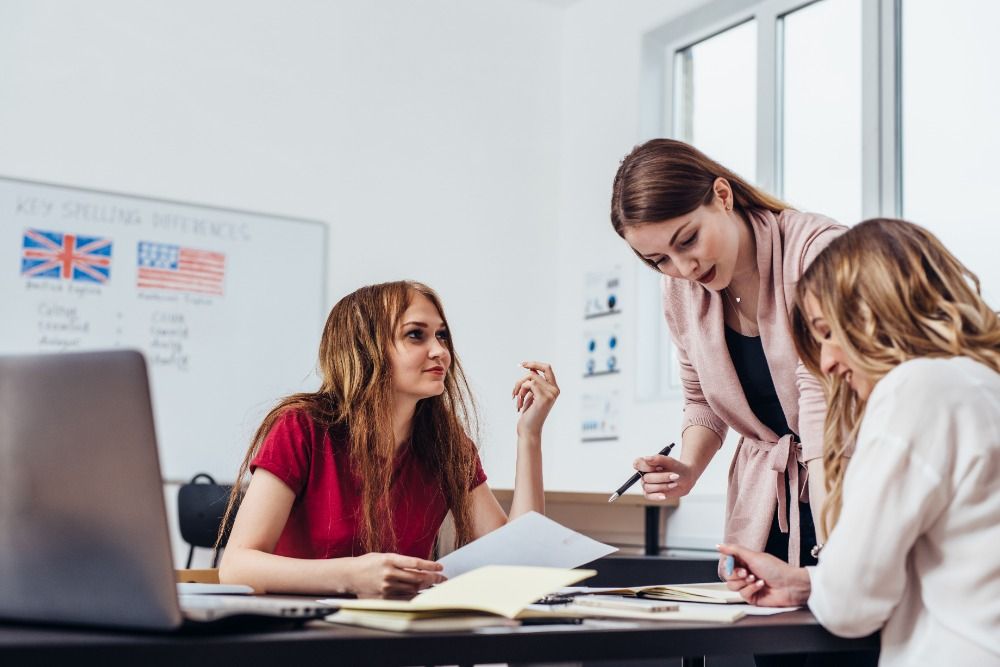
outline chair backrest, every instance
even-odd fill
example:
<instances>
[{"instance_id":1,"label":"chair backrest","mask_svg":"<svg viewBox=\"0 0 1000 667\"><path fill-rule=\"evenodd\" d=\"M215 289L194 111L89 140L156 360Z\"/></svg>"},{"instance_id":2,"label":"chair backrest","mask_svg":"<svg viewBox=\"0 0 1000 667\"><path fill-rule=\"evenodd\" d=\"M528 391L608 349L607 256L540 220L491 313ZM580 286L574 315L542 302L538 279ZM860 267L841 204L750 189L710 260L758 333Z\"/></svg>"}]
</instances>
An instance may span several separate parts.
<instances>
[{"instance_id":1,"label":"chair backrest","mask_svg":"<svg viewBox=\"0 0 1000 667\"><path fill-rule=\"evenodd\" d=\"M190 482L181 486L178 493L178 518L181 536L191 546L211 548L215 546L216 541L232 486L216 484L214 479L209 474L201 473L194 476ZM228 534L223 537L220 547L224 547ZM208 483L198 483L202 478Z\"/></svg>"}]
</instances>

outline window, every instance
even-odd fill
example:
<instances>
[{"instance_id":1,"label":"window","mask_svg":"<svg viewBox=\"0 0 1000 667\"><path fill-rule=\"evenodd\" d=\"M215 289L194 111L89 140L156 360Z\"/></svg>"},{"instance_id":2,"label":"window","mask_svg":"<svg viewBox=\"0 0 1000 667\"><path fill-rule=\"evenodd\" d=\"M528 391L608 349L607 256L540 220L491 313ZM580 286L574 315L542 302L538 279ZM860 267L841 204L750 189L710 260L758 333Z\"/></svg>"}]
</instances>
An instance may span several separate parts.
<instances>
[{"instance_id":1,"label":"window","mask_svg":"<svg viewBox=\"0 0 1000 667\"><path fill-rule=\"evenodd\" d=\"M1000 21L1000 3L966 0L943 3L921 0L717 0L646 34L643 44L644 79L640 133L643 137L674 136L696 145L710 156L800 209L823 213L848 224L874 216L903 216L930 229L979 277L988 303L1000 303L1000 265L992 258L1000 244L1000 199L993 195L1000 144L1000 91L993 68L1000 59L1000 43L992 33ZM643 336L642 327L653 327L639 315L636 354L643 359L657 359L668 369L673 352L662 329ZM674 399L677 380L665 368L658 379L650 372L637 377L636 389L639 400ZM638 299L657 315L661 310L654 278L637 265Z\"/></svg>"},{"instance_id":2,"label":"window","mask_svg":"<svg viewBox=\"0 0 1000 667\"><path fill-rule=\"evenodd\" d=\"M755 60L757 37L756 22L751 20L706 39L676 53L675 64L677 73L675 80L676 118L675 135L696 146L710 157L751 181L755 180L756 166L757 81Z\"/></svg>"},{"instance_id":3,"label":"window","mask_svg":"<svg viewBox=\"0 0 1000 667\"><path fill-rule=\"evenodd\" d=\"M862 219L862 144L861 0L822 0L779 18L779 39L782 47L780 88L782 99L779 120L782 141L780 154L781 196L795 208L822 213L846 224L854 224Z\"/></svg>"},{"instance_id":4,"label":"window","mask_svg":"<svg viewBox=\"0 0 1000 667\"><path fill-rule=\"evenodd\" d=\"M996 62L1000 61L1000 42L996 40L995 27L1000 24L1000 4L969 0L956 0L946 3L906 0L902 5L902 90L901 113L902 141L902 205L904 217L928 228L980 278L986 300L996 306L1000 297L1000 270L994 257L1000 245L1000 201L994 193L1000 171L996 163L1000 152L1000 91L995 72Z\"/></svg>"},{"instance_id":5,"label":"window","mask_svg":"<svg viewBox=\"0 0 1000 667\"><path fill-rule=\"evenodd\" d=\"M757 85L755 59L757 39L756 22L751 20L725 29L682 49L668 52L668 60L672 57L675 70L674 85L674 135L696 146L710 157L750 181L755 181L757 133ZM660 302L660 276L640 265L637 278L637 303L645 305L637 310L636 350L640 351L642 363L636 364L636 395L641 401L681 396L679 362L664 319Z\"/></svg>"}]
</instances>

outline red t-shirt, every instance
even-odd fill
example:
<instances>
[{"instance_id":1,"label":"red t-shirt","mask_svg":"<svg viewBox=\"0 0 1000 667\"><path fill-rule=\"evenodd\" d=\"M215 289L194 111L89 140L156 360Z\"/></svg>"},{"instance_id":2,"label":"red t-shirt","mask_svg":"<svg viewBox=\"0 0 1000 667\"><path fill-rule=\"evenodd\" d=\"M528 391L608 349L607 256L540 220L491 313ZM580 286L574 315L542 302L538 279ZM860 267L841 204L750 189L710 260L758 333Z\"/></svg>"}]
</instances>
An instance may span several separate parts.
<instances>
[{"instance_id":1,"label":"red t-shirt","mask_svg":"<svg viewBox=\"0 0 1000 667\"><path fill-rule=\"evenodd\" d=\"M363 555L366 551L361 544L357 515L361 506L360 481L351 471L349 463L349 447L345 436L333 437L301 410L289 410L279 417L251 464L251 472L261 467L281 479L296 495L291 511L274 551L276 555L299 558L320 559ZM394 482L391 488L392 519L397 541L396 553L424 558L430 555L435 537L448 510L437 476L420 462L407 444L400 448L394 460ZM477 467L469 488L474 488L487 479L477 455Z\"/></svg>"}]
</instances>

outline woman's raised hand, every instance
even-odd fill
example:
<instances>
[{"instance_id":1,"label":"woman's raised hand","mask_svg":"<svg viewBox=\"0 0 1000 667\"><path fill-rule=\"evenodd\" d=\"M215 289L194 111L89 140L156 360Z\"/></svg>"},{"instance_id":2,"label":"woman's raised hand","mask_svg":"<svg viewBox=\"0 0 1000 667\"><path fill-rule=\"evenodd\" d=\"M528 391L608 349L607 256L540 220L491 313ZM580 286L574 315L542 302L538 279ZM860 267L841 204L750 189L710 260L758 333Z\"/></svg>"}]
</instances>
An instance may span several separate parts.
<instances>
[{"instance_id":1,"label":"woman's raised hand","mask_svg":"<svg viewBox=\"0 0 1000 667\"><path fill-rule=\"evenodd\" d=\"M442 570L443 566L437 562L391 553L378 553L372 552L353 559L353 571L350 583L351 591L360 596L373 597L412 597L420 590L445 580Z\"/></svg>"},{"instance_id":2,"label":"woman's raised hand","mask_svg":"<svg viewBox=\"0 0 1000 667\"><path fill-rule=\"evenodd\" d=\"M522 414L517 425L517 435L540 436L543 424L560 392L552 367L545 363L529 361L520 365L529 372L515 384L512 394L516 409Z\"/></svg>"}]
</instances>

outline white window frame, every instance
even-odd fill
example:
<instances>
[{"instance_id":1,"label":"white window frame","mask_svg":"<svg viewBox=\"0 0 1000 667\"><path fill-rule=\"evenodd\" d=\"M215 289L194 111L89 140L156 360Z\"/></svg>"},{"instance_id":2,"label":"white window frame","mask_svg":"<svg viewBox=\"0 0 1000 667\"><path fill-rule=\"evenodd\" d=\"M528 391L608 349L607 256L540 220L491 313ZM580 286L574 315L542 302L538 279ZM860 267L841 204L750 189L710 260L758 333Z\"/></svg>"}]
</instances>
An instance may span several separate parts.
<instances>
[{"instance_id":1,"label":"white window frame","mask_svg":"<svg viewBox=\"0 0 1000 667\"><path fill-rule=\"evenodd\" d=\"M677 137L678 100L673 95L677 73L676 55L685 49L751 19L757 23L757 133L756 184L779 197L783 196L782 148L782 29L784 16L820 0L718 0L649 32L643 38L641 48L639 143L655 137ZM898 217L902 210L900 17L902 0L862 0L861 53L862 71L862 217ZM636 401L674 400L680 396L679 384L671 369L676 355L663 326L653 335L643 336L636 345ZM659 290L657 277L646 268L635 263L635 303L648 303ZM638 308L638 331L650 328L649 317L641 315L649 306ZM654 300L655 313L659 311L659 299ZM648 363L651 358L661 361L655 366Z\"/></svg>"}]
</instances>

